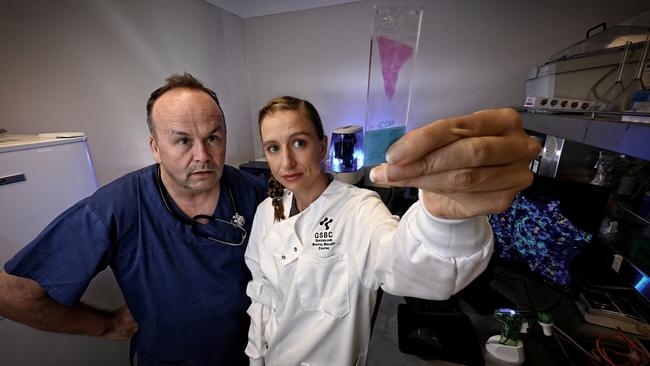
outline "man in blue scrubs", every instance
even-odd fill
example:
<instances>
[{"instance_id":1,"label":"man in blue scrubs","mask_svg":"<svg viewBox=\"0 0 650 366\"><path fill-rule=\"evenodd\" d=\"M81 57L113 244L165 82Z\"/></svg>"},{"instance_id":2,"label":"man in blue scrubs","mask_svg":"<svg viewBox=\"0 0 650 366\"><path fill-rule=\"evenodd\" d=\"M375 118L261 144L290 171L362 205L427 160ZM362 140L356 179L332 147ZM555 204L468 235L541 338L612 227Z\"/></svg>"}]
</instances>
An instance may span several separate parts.
<instances>
[{"instance_id":1,"label":"man in blue scrubs","mask_svg":"<svg viewBox=\"0 0 650 366\"><path fill-rule=\"evenodd\" d=\"M0 315L44 330L89 335L119 340L132 339L131 354L137 354L138 365L184 364L201 365L230 365L249 364L244 352L250 322L246 312L250 302L245 292L250 276L243 258L256 206L265 196L266 187L258 179L225 165L226 129L224 117L216 95L189 74L171 76L163 86L152 93L147 105L147 120L151 134L149 143L156 163L121 177L67 210L46 227L38 237L5 264L5 273L0 273ZM99 310L79 301L91 279L107 266L111 267L128 305L112 312Z\"/></svg>"}]
</instances>

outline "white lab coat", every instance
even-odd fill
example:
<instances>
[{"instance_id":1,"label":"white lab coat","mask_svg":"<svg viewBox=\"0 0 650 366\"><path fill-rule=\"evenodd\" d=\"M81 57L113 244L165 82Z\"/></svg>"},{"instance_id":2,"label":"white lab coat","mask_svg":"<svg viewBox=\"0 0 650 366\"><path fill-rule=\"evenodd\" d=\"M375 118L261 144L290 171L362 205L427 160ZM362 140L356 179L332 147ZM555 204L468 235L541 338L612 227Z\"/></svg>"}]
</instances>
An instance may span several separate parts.
<instances>
[{"instance_id":1,"label":"white lab coat","mask_svg":"<svg viewBox=\"0 0 650 366\"><path fill-rule=\"evenodd\" d=\"M432 299L445 299L460 290L485 269L492 251L492 232L485 216L464 220L443 220L434 218L422 206L419 201L410 208L399 223L396 216L392 216L376 193L333 180L318 199L302 212L285 220L275 222L270 197L258 206L245 258L253 277L246 290L253 301L247 312L252 319L246 351L253 365L279 366L308 365L324 366L365 365L370 333L370 323L378 288L395 295ZM285 190L283 201L286 215L291 207L292 193Z\"/></svg>"}]
</instances>

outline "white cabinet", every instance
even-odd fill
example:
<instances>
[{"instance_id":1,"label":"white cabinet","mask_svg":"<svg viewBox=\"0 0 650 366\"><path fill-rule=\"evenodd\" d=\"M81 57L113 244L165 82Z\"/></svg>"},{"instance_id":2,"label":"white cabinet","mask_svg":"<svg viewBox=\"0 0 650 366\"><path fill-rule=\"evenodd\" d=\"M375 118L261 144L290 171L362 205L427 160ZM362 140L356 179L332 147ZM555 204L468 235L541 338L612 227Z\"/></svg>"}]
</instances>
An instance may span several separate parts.
<instances>
[{"instance_id":1,"label":"white cabinet","mask_svg":"<svg viewBox=\"0 0 650 366\"><path fill-rule=\"evenodd\" d=\"M46 138L30 135L16 135L0 134L0 263L1 267L19 250L29 243L50 221L79 200L90 195L97 189L98 185L87 142L85 137L62 139ZM129 342L116 342L90 337L60 334L40 331L0 317L0 365L38 366L45 365L128 365ZM124 302L111 271L103 271L92 282L83 298L94 304L101 304L108 308L115 307Z\"/></svg>"}]
</instances>

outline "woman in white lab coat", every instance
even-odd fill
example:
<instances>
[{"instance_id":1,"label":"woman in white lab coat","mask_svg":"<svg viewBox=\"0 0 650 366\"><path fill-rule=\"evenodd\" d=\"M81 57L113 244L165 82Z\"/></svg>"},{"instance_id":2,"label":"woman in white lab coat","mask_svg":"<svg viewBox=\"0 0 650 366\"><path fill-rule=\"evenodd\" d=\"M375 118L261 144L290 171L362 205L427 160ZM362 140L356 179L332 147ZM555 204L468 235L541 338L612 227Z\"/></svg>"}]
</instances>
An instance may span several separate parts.
<instances>
[{"instance_id":1,"label":"woman in white lab coat","mask_svg":"<svg viewBox=\"0 0 650 366\"><path fill-rule=\"evenodd\" d=\"M270 101L259 113L260 132L265 155L273 175L269 198L258 206L245 258L253 277L246 290L253 302L247 311L252 319L246 351L253 365L364 365L369 342L371 317L379 287L391 294L429 299L445 299L460 290L485 269L492 251L492 232L484 215L459 220L435 218L419 200L403 216L401 222L389 212L376 193L334 180L325 173L322 163L326 155L327 141L319 115L309 102L291 97L282 97ZM513 192L525 187L521 182ZM532 154L520 160L532 159ZM521 155L523 150L513 150Z\"/></svg>"}]
</instances>

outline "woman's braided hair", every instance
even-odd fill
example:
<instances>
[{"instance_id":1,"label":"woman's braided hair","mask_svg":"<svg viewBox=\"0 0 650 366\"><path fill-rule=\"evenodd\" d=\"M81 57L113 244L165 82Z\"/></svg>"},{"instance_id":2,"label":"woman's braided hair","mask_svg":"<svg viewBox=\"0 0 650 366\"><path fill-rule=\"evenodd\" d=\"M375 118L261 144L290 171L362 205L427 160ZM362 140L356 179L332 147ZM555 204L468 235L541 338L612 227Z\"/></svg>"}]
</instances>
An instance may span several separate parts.
<instances>
[{"instance_id":1,"label":"woman's braided hair","mask_svg":"<svg viewBox=\"0 0 650 366\"><path fill-rule=\"evenodd\" d=\"M274 209L274 215L275 221L279 221L285 219L284 212L284 208L282 202L283 193L285 188L275 177L271 175L269 182L268 193L272 200L272 205Z\"/></svg>"},{"instance_id":2,"label":"woman's braided hair","mask_svg":"<svg viewBox=\"0 0 650 366\"><path fill-rule=\"evenodd\" d=\"M324 131L321 119L315 107L309 101L294 97L288 96L283 96L271 100L258 112L258 123L261 127L262 120L267 116L279 111L291 110L302 112L313 124L318 138L322 140L324 137ZM269 196L272 200L272 205L274 209L274 215L275 221L279 221L285 219L284 210L282 199L284 192L284 187L275 177L271 176L269 180Z\"/></svg>"}]
</instances>

